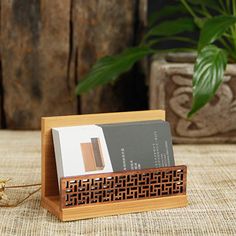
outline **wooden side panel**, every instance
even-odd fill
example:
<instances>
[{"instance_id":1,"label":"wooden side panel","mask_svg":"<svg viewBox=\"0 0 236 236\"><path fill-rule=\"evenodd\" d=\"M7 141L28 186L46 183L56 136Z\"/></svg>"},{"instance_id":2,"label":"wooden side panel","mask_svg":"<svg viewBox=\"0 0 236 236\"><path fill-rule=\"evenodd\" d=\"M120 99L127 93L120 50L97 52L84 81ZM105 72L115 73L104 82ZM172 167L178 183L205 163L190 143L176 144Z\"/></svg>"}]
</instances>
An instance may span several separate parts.
<instances>
[{"instance_id":1,"label":"wooden side panel","mask_svg":"<svg viewBox=\"0 0 236 236\"><path fill-rule=\"evenodd\" d=\"M46 196L58 195L58 187L55 159L52 137L51 129L54 127L73 126L79 125L94 124L100 124L122 122L136 121L149 120L153 120L158 119L165 120L165 112L161 110L155 110L151 111L129 112L114 113L94 114L86 115L64 116L42 118L42 129L41 133L42 143L42 199Z\"/></svg>"},{"instance_id":2,"label":"wooden side panel","mask_svg":"<svg viewBox=\"0 0 236 236\"><path fill-rule=\"evenodd\" d=\"M10 1L1 1L1 18L5 21L1 21L2 55L4 98L4 106L7 128L14 129L40 129L40 116L45 116L76 113L77 109L75 102L74 86L74 81L69 81L67 66L69 58L70 29L69 25L70 19L70 0L59 1L37 0L12 0Z\"/></svg>"}]
</instances>

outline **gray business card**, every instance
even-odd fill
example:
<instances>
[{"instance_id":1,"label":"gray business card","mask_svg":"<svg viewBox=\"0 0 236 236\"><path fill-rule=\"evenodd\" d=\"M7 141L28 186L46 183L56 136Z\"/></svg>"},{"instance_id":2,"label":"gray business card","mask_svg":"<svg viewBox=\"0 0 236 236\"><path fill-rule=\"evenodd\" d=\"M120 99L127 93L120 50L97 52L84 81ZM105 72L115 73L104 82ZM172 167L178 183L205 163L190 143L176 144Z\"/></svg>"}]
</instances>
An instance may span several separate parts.
<instances>
[{"instance_id":1,"label":"gray business card","mask_svg":"<svg viewBox=\"0 0 236 236\"><path fill-rule=\"evenodd\" d=\"M158 167L175 166L173 152L171 134L169 124L168 122L156 120L156 121L131 122L127 123L107 124L103 125L99 125L102 129L105 137L106 143L111 161L113 170L116 171L141 169Z\"/></svg>"}]
</instances>

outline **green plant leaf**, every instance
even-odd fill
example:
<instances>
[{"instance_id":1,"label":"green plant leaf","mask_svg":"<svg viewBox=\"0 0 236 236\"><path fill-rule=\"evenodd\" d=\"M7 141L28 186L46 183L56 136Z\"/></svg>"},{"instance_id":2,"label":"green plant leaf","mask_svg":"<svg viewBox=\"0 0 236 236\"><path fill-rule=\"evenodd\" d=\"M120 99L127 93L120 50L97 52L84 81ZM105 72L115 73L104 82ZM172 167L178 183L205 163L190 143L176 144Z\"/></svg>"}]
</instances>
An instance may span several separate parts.
<instances>
[{"instance_id":1,"label":"green plant leaf","mask_svg":"<svg viewBox=\"0 0 236 236\"><path fill-rule=\"evenodd\" d=\"M236 17L232 16L216 16L218 17L214 17L206 21L201 31L200 36L198 47L199 51L200 50L207 45L214 42L216 40L222 36L229 27L236 23Z\"/></svg>"},{"instance_id":2,"label":"green plant leaf","mask_svg":"<svg viewBox=\"0 0 236 236\"><path fill-rule=\"evenodd\" d=\"M100 59L96 62L89 72L81 81L77 86L76 91L78 95L89 90L94 88L99 85L103 85L112 81L116 79L123 73L131 69L134 64L141 59L146 56L154 52L153 50L148 47L144 46L143 47L139 46L141 47L136 47L130 48L126 50L120 54L113 56L107 56Z\"/></svg>"},{"instance_id":3,"label":"green plant leaf","mask_svg":"<svg viewBox=\"0 0 236 236\"><path fill-rule=\"evenodd\" d=\"M223 80L224 72L227 62L227 55L225 51L221 49L214 45L208 45L202 49L198 55L195 65L194 69L193 80L193 101L191 110L188 114L188 117L190 117L206 104L208 102L212 99Z\"/></svg>"},{"instance_id":4,"label":"green plant leaf","mask_svg":"<svg viewBox=\"0 0 236 236\"><path fill-rule=\"evenodd\" d=\"M214 10L218 12L222 12L222 8L221 10L222 7L220 7L219 1L213 0L187 0L187 2L193 5L193 9L194 8L198 5L199 7L203 7Z\"/></svg>"},{"instance_id":5,"label":"green plant leaf","mask_svg":"<svg viewBox=\"0 0 236 236\"><path fill-rule=\"evenodd\" d=\"M207 18L203 18L197 17L198 18L194 18L194 21L196 25L197 25L199 29L202 29L204 25L207 20Z\"/></svg>"},{"instance_id":6,"label":"green plant leaf","mask_svg":"<svg viewBox=\"0 0 236 236\"><path fill-rule=\"evenodd\" d=\"M216 1L214 0L188 0L186 1L194 5L203 5L207 7L212 7L214 8L216 4Z\"/></svg>"},{"instance_id":7,"label":"green plant leaf","mask_svg":"<svg viewBox=\"0 0 236 236\"><path fill-rule=\"evenodd\" d=\"M178 19L166 21L152 28L144 37L147 38L151 36L170 36L178 34L184 32L190 32L194 31L195 27L195 26L194 22L192 18L182 18Z\"/></svg>"},{"instance_id":8,"label":"green plant leaf","mask_svg":"<svg viewBox=\"0 0 236 236\"><path fill-rule=\"evenodd\" d=\"M187 12L183 5L179 4L175 5L169 5L164 7L158 11L152 13L148 20L149 27L150 25L151 27L154 23L163 18L165 18L169 16L174 16L176 14L186 13Z\"/></svg>"},{"instance_id":9,"label":"green plant leaf","mask_svg":"<svg viewBox=\"0 0 236 236\"><path fill-rule=\"evenodd\" d=\"M198 5L202 4L207 5L210 3L213 4L215 0L188 0L186 1L192 4L197 5Z\"/></svg>"}]
</instances>

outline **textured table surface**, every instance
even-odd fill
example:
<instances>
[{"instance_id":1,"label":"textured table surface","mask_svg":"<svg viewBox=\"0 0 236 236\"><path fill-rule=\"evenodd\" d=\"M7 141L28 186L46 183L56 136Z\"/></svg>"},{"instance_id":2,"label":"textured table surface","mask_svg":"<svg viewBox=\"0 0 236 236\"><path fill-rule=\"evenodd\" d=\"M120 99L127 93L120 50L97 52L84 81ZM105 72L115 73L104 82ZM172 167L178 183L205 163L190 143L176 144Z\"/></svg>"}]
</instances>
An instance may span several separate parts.
<instances>
[{"instance_id":1,"label":"textured table surface","mask_svg":"<svg viewBox=\"0 0 236 236\"><path fill-rule=\"evenodd\" d=\"M63 223L44 209L40 207L40 192L37 193L20 206L15 208L0 208L0 236L9 235L9 236L18 235L54 235L129 235L191 235L236 235L236 145L179 145L174 147L176 164L186 164L188 167L188 183L187 187L189 206L184 208L154 211L142 213L107 217ZM0 178L11 178L9 185L36 183L40 182L40 132L0 131ZM29 191L33 191L35 188L20 190L12 190L7 192L8 196L13 199L18 199L24 197Z\"/></svg>"}]
</instances>

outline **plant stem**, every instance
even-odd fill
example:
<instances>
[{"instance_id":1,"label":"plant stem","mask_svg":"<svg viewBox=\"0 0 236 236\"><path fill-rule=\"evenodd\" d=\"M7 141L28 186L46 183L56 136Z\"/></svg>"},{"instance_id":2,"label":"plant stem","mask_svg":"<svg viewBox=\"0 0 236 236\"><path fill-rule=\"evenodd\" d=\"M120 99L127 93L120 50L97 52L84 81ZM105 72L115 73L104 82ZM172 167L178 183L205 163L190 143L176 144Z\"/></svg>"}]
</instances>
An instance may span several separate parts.
<instances>
[{"instance_id":1,"label":"plant stem","mask_svg":"<svg viewBox=\"0 0 236 236\"><path fill-rule=\"evenodd\" d=\"M29 187L38 186L42 185L39 183L37 184L31 184L21 185L9 186L5 186L5 188L10 188L8 189L13 188L20 188Z\"/></svg>"},{"instance_id":2,"label":"plant stem","mask_svg":"<svg viewBox=\"0 0 236 236\"><path fill-rule=\"evenodd\" d=\"M235 0L233 0L233 14L235 17L236 13L236 4Z\"/></svg>"},{"instance_id":3,"label":"plant stem","mask_svg":"<svg viewBox=\"0 0 236 236\"><path fill-rule=\"evenodd\" d=\"M236 48L236 39L235 41L236 36L236 32L235 25L233 26L231 26L230 29L232 37L231 36L232 40L233 41L231 41L234 48L235 50Z\"/></svg>"},{"instance_id":4,"label":"plant stem","mask_svg":"<svg viewBox=\"0 0 236 236\"><path fill-rule=\"evenodd\" d=\"M235 39L232 34L228 33L225 33L222 35L230 39Z\"/></svg>"},{"instance_id":5,"label":"plant stem","mask_svg":"<svg viewBox=\"0 0 236 236\"><path fill-rule=\"evenodd\" d=\"M0 204L0 207L16 207L23 203L23 202L29 198L36 193L42 188L40 187L34 191L30 193L24 198L20 200L15 203L11 204L7 203L8 204Z\"/></svg>"},{"instance_id":6,"label":"plant stem","mask_svg":"<svg viewBox=\"0 0 236 236\"><path fill-rule=\"evenodd\" d=\"M169 36L171 37L166 37L150 41L148 44L149 48L150 47L156 44L156 43L170 40L172 41L175 40L183 42L187 42L192 44L197 45L197 41L193 40L192 39L178 36Z\"/></svg>"},{"instance_id":7,"label":"plant stem","mask_svg":"<svg viewBox=\"0 0 236 236\"><path fill-rule=\"evenodd\" d=\"M232 50L232 48L230 48L230 47L223 38L220 38L219 40L222 44L228 51L229 52L233 51Z\"/></svg>"},{"instance_id":8,"label":"plant stem","mask_svg":"<svg viewBox=\"0 0 236 236\"><path fill-rule=\"evenodd\" d=\"M171 48L173 49L168 49L156 50L156 52L160 53L175 52L196 52L196 49L190 48Z\"/></svg>"},{"instance_id":9,"label":"plant stem","mask_svg":"<svg viewBox=\"0 0 236 236\"><path fill-rule=\"evenodd\" d=\"M211 18L212 18L212 16L204 5L205 4L201 4L201 6L202 10L206 17Z\"/></svg>"},{"instance_id":10,"label":"plant stem","mask_svg":"<svg viewBox=\"0 0 236 236\"><path fill-rule=\"evenodd\" d=\"M226 1L228 12L230 15L231 13L230 0L228 0ZM233 1L234 1L235 0L233 0Z\"/></svg>"},{"instance_id":11,"label":"plant stem","mask_svg":"<svg viewBox=\"0 0 236 236\"><path fill-rule=\"evenodd\" d=\"M223 2L221 1L223 0L219 0L219 2L222 8L225 12L227 11Z\"/></svg>"},{"instance_id":12,"label":"plant stem","mask_svg":"<svg viewBox=\"0 0 236 236\"><path fill-rule=\"evenodd\" d=\"M233 27L232 25L233 30L232 31L232 39L235 51L236 49L236 25L235 23ZM233 16L236 16L236 4L235 0L231 1L233 2L232 9L233 7Z\"/></svg>"},{"instance_id":13,"label":"plant stem","mask_svg":"<svg viewBox=\"0 0 236 236\"><path fill-rule=\"evenodd\" d=\"M222 38L220 39L219 40L223 46L224 46L228 53L231 57L232 58L233 58L235 62L236 58L236 54L234 46L232 49L229 45L228 45L225 39ZM229 37L225 38L228 39L228 38Z\"/></svg>"},{"instance_id":14,"label":"plant stem","mask_svg":"<svg viewBox=\"0 0 236 236\"><path fill-rule=\"evenodd\" d=\"M198 18L198 17L191 8L185 0L181 0L181 2L189 12L194 18Z\"/></svg>"}]
</instances>

